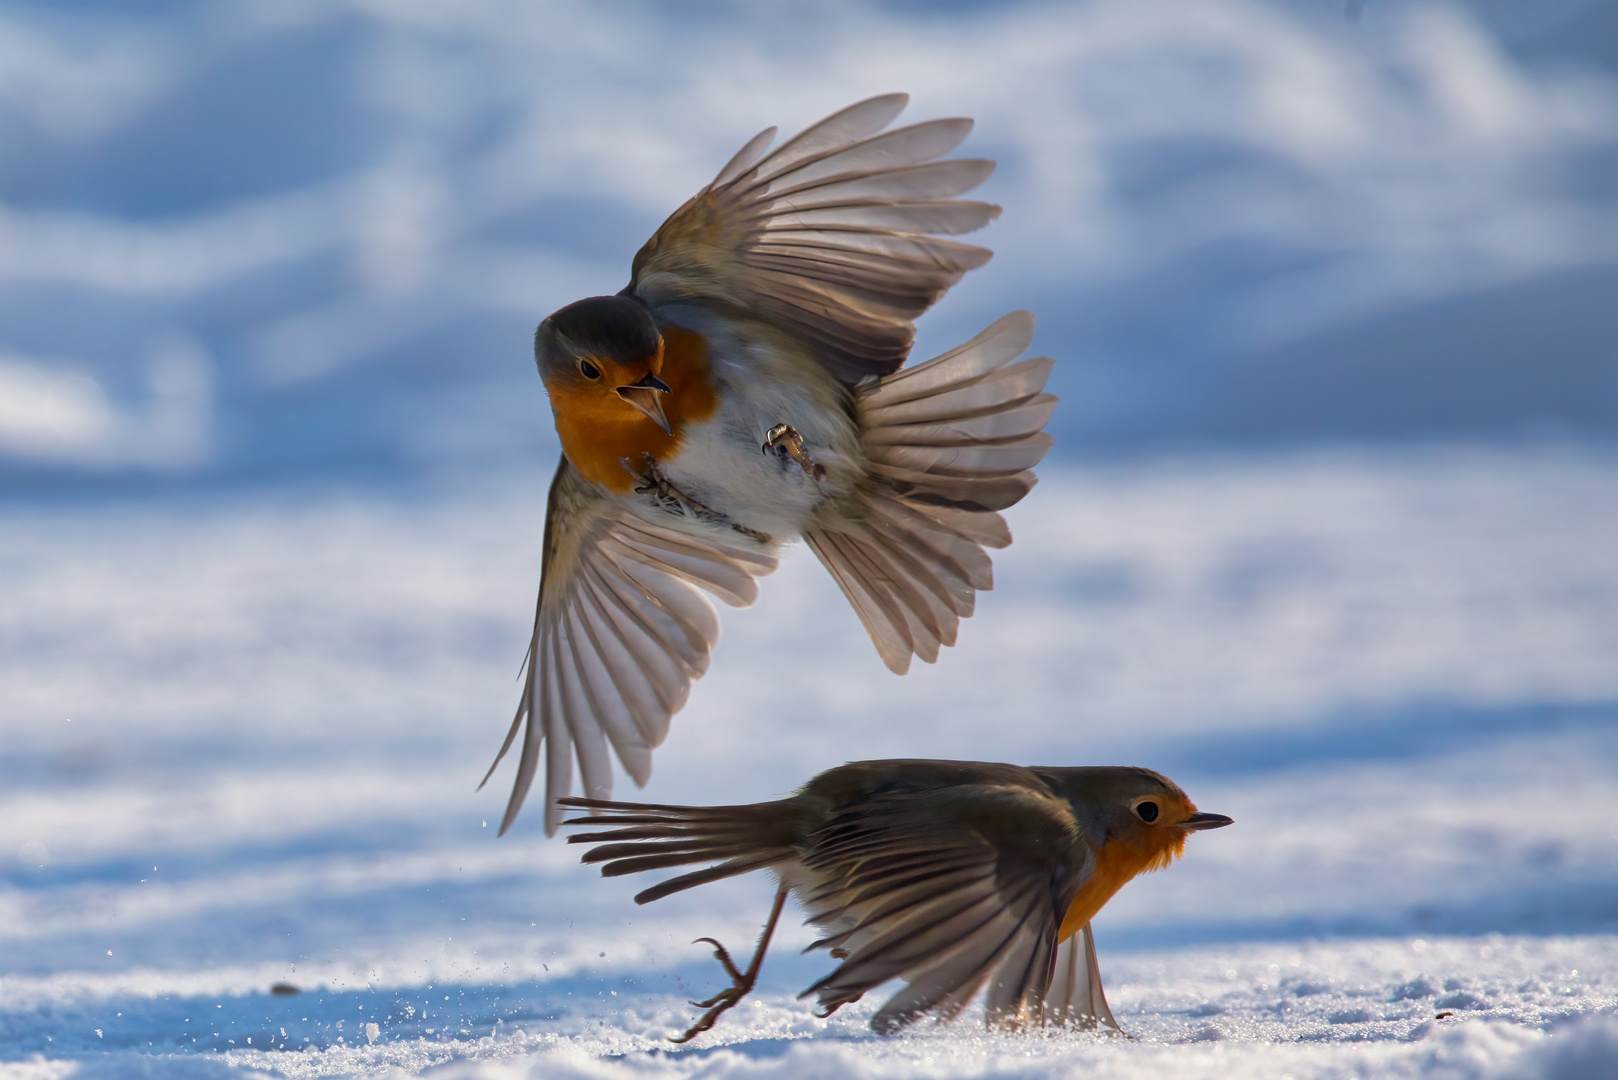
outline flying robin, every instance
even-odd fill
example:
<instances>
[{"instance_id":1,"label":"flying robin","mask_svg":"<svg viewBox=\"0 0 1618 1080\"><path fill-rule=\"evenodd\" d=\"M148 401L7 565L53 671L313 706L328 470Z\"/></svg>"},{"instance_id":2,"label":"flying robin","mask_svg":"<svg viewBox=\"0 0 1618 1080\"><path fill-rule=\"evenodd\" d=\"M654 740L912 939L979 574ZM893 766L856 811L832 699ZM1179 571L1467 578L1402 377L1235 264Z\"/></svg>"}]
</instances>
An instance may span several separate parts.
<instances>
[{"instance_id":1,"label":"flying robin","mask_svg":"<svg viewBox=\"0 0 1618 1080\"><path fill-rule=\"evenodd\" d=\"M696 1007L709 1010L676 1043L705 1031L751 990L787 896L792 893L824 935L808 948L827 948L840 965L798 996L814 996L823 1017L894 977L906 983L870 1020L878 1034L892 1033L927 1014L951 1021L983 987L988 1026L1012 1029L1049 1024L1120 1030L1104 998L1089 920L1136 874L1161 869L1181 855L1190 832L1232 824L1229 817L1199 811L1180 788L1157 772L1135 767L1023 767L994 763L918 760L854 762L823 772L786 800L736 806L688 807L567 798L563 804L591 811L564 824L612 826L608 831L574 833L568 842L598 844L583 856L584 863L603 863L604 877L709 862L637 894L639 904L722 878L767 868L779 883L774 903L748 968L740 971L722 945L708 937L733 984Z\"/></svg>"},{"instance_id":2,"label":"flying robin","mask_svg":"<svg viewBox=\"0 0 1618 1080\"><path fill-rule=\"evenodd\" d=\"M705 591L738 608L751 604L780 547L802 536L850 600L887 667L902 675L914 655L932 663L993 578L987 548L1010 544L1001 511L1025 495L1052 440L1042 430L1057 399L1042 391L1053 360L1017 358L1032 340L1031 314L1006 315L970 341L925 363L900 370L914 338L913 320L991 252L941 235L974 231L998 215L999 206L955 198L992 172L989 160L941 159L971 130L969 119L942 119L884 131L908 100L895 93L851 105L770 151L773 127L748 142L711 183L671 216L637 254L624 291L571 303L539 324L534 347L563 451L549 494L539 597L519 708L489 775L524 729L519 768L500 832L510 827L536 775L541 744L546 747L547 831L554 833L577 759L589 797L611 795L613 754L639 786L649 779L652 753L708 663L720 624Z\"/></svg>"}]
</instances>

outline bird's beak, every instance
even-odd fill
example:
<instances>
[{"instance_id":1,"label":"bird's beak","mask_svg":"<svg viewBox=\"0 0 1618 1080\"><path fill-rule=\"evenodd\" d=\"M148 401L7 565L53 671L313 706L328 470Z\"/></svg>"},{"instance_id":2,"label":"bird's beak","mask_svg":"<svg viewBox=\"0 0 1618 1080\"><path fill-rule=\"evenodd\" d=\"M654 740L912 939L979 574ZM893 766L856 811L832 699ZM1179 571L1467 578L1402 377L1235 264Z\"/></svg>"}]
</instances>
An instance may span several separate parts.
<instances>
[{"instance_id":1,"label":"bird's beak","mask_svg":"<svg viewBox=\"0 0 1618 1080\"><path fill-rule=\"evenodd\" d=\"M1207 830L1227 826L1233 823L1233 819L1227 816L1212 813L1200 812L1180 823L1180 827L1189 831Z\"/></svg>"},{"instance_id":2,"label":"bird's beak","mask_svg":"<svg viewBox=\"0 0 1618 1080\"><path fill-rule=\"evenodd\" d=\"M622 399L642 413L664 430L666 434L672 435L672 430L662 407L660 396L671 392L669 386L655 375L650 373L635 384L617 387L617 392Z\"/></svg>"}]
</instances>

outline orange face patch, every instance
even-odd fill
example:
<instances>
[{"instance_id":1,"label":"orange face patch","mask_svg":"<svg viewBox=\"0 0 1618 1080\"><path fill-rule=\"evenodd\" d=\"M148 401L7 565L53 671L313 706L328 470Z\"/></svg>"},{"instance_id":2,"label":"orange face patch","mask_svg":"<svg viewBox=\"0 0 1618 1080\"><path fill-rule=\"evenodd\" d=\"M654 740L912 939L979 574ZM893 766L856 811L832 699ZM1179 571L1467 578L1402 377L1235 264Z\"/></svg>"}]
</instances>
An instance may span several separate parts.
<instances>
[{"instance_id":1,"label":"orange face patch","mask_svg":"<svg viewBox=\"0 0 1618 1080\"><path fill-rule=\"evenodd\" d=\"M591 358L603 373L599 380L552 390L551 399L558 433L565 455L586 479L618 494L628 494L635 485L635 477L624 465L637 470L647 456L661 462L677 453L686 426L710 418L717 409L717 396L711 381L706 341L700 334L672 325L662 327L663 343L660 365L655 355L635 366ZM636 383L648 373L656 374L671 388L662 403L673 434L668 434L617 394L615 388Z\"/></svg>"}]
</instances>

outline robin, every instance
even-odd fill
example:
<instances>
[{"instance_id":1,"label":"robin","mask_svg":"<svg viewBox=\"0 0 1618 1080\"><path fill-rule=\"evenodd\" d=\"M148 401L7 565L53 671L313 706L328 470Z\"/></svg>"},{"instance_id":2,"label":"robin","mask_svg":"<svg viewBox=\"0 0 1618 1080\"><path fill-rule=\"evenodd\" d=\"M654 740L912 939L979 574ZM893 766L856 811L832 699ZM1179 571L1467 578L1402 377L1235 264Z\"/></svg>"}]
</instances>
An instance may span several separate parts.
<instances>
[{"instance_id":1,"label":"robin","mask_svg":"<svg viewBox=\"0 0 1618 1080\"><path fill-rule=\"evenodd\" d=\"M932 663L993 580L988 549L1011 542L1001 511L1024 497L1052 440L1042 430L1057 399L1043 392L1052 359L1017 359L1032 339L1032 315L1014 312L944 355L903 370L918 316L991 252L942 235L974 231L998 215L999 206L955 198L985 179L994 163L975 159L936 160L965 138L972 121L946 118L885 131L908 99L897 93L856 103L767 152L774 128L750 140L711 183L671 216L637 254L623 292L570 303L539 324L534 350L563 451L549 494L539 597L520 706L489 776L523 729L520 763L500 832L510 827L536 775L541 745L546 746L547 832L555 833L576 755L587 796L611 795L613 755L641 787L649 780L652 753L708 663L720 623L706 592L737 608L751 604L783 545L801 537L842 587L887 666L902 675L914 655Z\"/></svg>"},{"instance_id":2,"label":"robin","mask_svg":"<svg viewBox=\"0 0 1618 1080\"><path fill-rule=\"evenodd\" d=\"M612 826L606 831L575 833L567 841L598 845L583 855L607 877L698 863L710 864L639 892L638 905L712 881L767 868L779 883L773 905L748 968L740 971L720 942L706 937L733 983L708 1001L691 1003L708 1010L676 1043L707 1030L752 988L788 894L793 894L824 935L808 949L827 949L841 964L798 996L814 996L823 1017L892 978L907 984L871 1018L874 1031L889 1035L927 1014L949 1022L985 987L986 1024L1010 1030L1047 1024L1120 1030L1105 1000L1089 921L1135 875L1161 869L1181 855L1190 832L1231 825L1230 817L1199 811L1179 787L1155 771L1132 767L1023 767L997 763L920 760L852 762L822 773L789 798L750 805L689 807L568 798L561 802L590 812L564 822L570 826Z\"/></svg>"}]
</instances>

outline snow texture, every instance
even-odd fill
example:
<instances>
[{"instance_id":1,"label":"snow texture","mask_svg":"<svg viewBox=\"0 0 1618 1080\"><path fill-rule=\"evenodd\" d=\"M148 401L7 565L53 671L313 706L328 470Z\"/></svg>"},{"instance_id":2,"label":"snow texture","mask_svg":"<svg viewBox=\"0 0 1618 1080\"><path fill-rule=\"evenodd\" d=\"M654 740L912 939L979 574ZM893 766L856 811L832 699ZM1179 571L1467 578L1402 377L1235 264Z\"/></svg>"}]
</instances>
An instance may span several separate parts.
<instances>
[{"instance_id":1,"label":"snow texture","mask_svg":"<svg viewBox=\"0 0 1618 1080\"><path fill-rule=\"evenodd\" d=\"M905 755L1156 766L1237 825L1193 838L1183 862L1130 884L1096 920L1102 964L1114 1010L1132 1037L984 1034L977 1017L883 1041L863 1027L878 998L819 1021L795 995L825 968L796 923L777 940L757 996L688 1048L662 1042L719 983L702 934L744 948L763 918L770 886L748 878L635 908L630 882L602 880L526 813L508 837L493 837L510 771L474 792L511 710L537 569L544 475L508 475L423 493L321 492L12 504L0 543L0 706L7 721L0 808L0 1076L899 1077L1055 1076L1609 1078L1618 1059L1618 583L1618 461L1605 451L1454 449L1200 458L1054 470L1012 518L1018 541L997 559L998 586L939 663L898 680L883 669L830 580L798 549L749 612L726 612L726 639L658 757L648 796L673 802L767 798L846 758Z\"/></svg>"}]
</instances>

